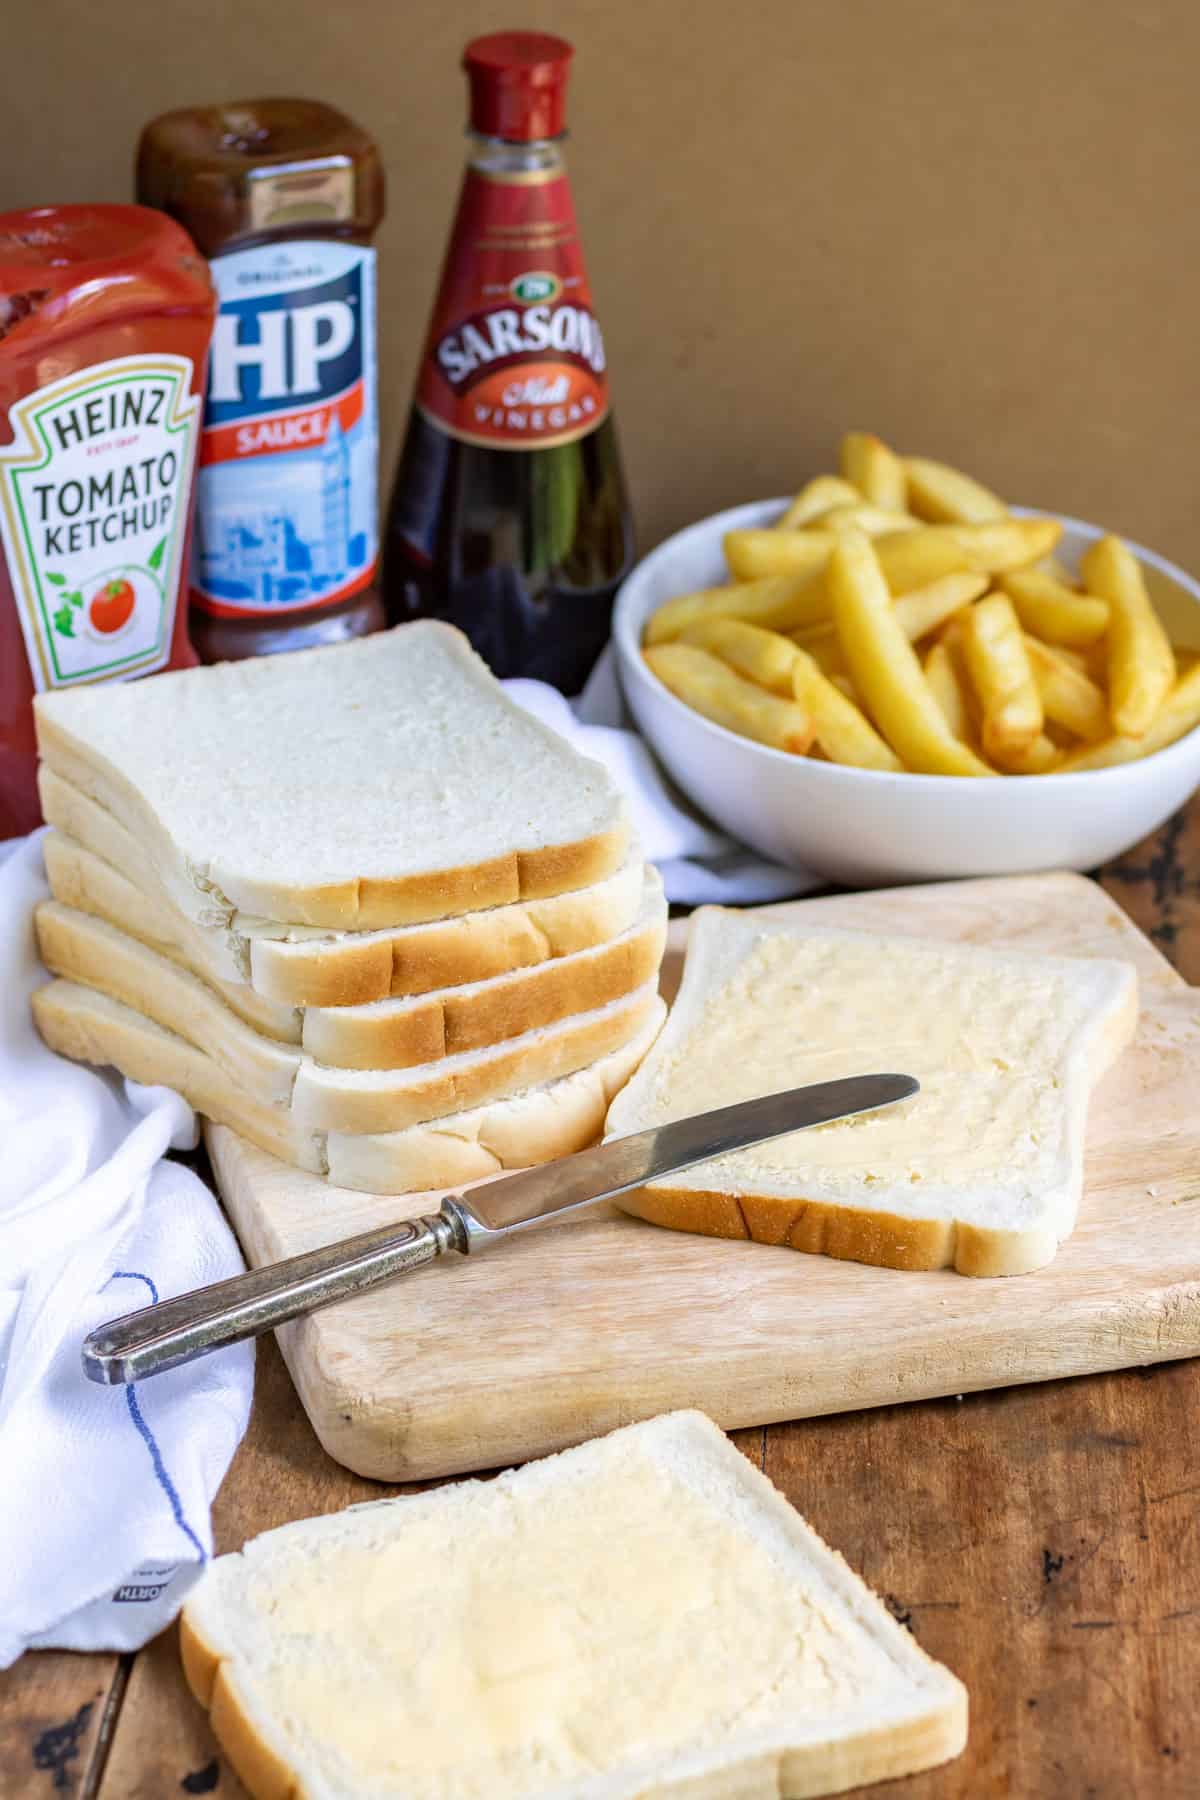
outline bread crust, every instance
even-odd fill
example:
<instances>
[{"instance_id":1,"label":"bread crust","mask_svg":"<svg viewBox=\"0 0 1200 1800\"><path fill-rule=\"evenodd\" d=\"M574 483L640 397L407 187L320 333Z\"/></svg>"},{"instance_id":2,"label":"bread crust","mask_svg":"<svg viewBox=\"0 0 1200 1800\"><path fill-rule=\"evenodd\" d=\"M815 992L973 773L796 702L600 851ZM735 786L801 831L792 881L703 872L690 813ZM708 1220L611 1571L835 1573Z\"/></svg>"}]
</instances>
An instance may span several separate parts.
<instances>
[{"instance_id":1,"label":"bread crust","mask_svg":"<svg viewBox=\"0 0 1200 1800\"><path fill-rule=\"evenodd\" d=\"M597 881L539 901L496 907L427 923L408 934L371 938L348 938L330 943L251 939L248 946L252 984L261 994L282 1004L337 1007L412 995L482 980L589 948L626 930L636 914L640 877L627 862Z\"/></svg>"},{"instance_id":2,"label":"bread crust","mask_svg":"<svg viewBox=\"0 0 1200 1800\"><path fill-rule=\"evenodd\" d=\"M301 1790L301 1778L288 1762L272 1748L253 1720L238 1689L236 1676L226 1658L217 1667L209 1706L210 1720L214 1733L224 1748L237 1775L256 1800L297 1800Z\"/></svg>"},{"instance_id":3,"label":"bread crust","mask_svg":"<svg viewBox=\"0 0 1200 1800\"><path fill-rule=\"evenodd\" d=\"M483 1048L577 1014L596 1010L656 978L666 941L666 903L637 929L584 954L552 959L473 989L456 987L434 992L400 1009L347 1016L345 1008L308 1009L303 1019L302 1047L318 1062L349 1068L401 1068Z\"/></svg>"},{"instance_id":4,"label":"bread crust","mask_svg":"<svg viewBox=\"0 0 1200 1800\"><path fill-rule=\"evenodd\" d=\"M852 1208L811 1199L774 1196L735 1196L715 1190L689 1190L658 1183L622 1196L616 1203L633 1215L657 1225L712 1236L743 1239L871 1265L912 1272L952 1267L960 1274L980 1278L1028 1273L1054 1260L1060 1241L1053 1229L1044 1226L1024 1232L988 1230L959 1221L909 1218L882 1210Z\"/></svg>"},{"instance_id":5,"label":"bread crust","mask_svg":"<svg viewBox=\"0 0 1200 1800\"><path fill-rule=\"evenodd\" d=\"M181 1662L190 1690L199 1703L207 1709L211 1703L212 1692L221 1656L206 1640L194 1621L191 1610L185 1606L179 1620L179 1643Z\"/></svg>"},{"instance_id":6,"label":"bread crust","mask_svg":"<svg viewBox=\"0 0 1200 1800\"><path fill-rule=\"evenodd\" d=\"M569 1019L543 1033L511 1039L457 1065L447 1059L428 1065L429 1073L414 1081L410 1071L397 1071L395 1083L366 1087L327 1079L343 1074L306 1061L301 1065L292 1094L292 1112L300 1126L352 1135L393 1132L482 1106L533 1086L541 1086L598 1060L636 1035L653 1010L658 997L655 985L648 983L627 998L593 1014Z\"/></svg>"},{"instance_id":7,"label":"bread crust","mask_svg":"<svg viewBox=\"0 0 1200 1800\"><path fill-rule=\"evenodd\" d=\"M766 1196L736 1196L717 1190L691 1190L658 1183L620 1196L618 1203L625 1211L654 1224L709 1236L744 1239L872 1265L911 1271L936 1269L955 1262L955 1227L950 1221L910 1219L882 1211L854 1210L820 1201Z\"/></svg>"},{"instance_id":8,"label":"bread crust","mask_svg":"<svg viewBox=\"0 0 1200 1800\"><path fill-rule=\"evenodd\" d=\"M293 1800L298 1793L299 1775L266 1742L243 1703L235 1682L228 1677L228 1661L208 1642L193 1617L193 1609L186 1606L179 1619L179 1647L184 1676L195 1699L209 1714L212 1730L242 1783L255 1800Z\"/></svg>"}]
</instances>

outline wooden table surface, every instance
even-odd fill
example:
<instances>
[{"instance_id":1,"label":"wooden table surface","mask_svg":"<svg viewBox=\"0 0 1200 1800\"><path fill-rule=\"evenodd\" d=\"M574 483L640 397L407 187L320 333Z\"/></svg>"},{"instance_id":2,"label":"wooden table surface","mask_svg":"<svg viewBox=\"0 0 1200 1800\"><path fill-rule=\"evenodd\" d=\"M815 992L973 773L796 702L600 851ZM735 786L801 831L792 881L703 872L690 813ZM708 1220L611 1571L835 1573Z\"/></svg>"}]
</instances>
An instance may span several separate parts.
<instances>
[{"instance_id":1,"label":"wooden table surface","mask_svg":"<svg viewBox=\"0 0 1200 1800\"><path fill-rule=\"evenodd\" d=\"M740 1432L734 1439L878 1592L927 1649L961 1675L971 1694L971 1733L966 1754L943 1769L871 1791L911 1800L977 1800L981 1795L1109 1800L1200 1795L1200 1370L1200 1360ZM0 1676L0 1795L6 1800L150 1800L214 1793L224 1800L245 1799L181 1678L173 1630L136 1656L34 1653ZM219 1551L283 1521L397 1491L351 1475L328 1459L313 1437L272 1341L260 1347L253 1421L217 1500L213 1519ZM1192 983L1200 983L1200 797L1157 835L1104 873L1103 883Z\"/></svg>"}]
</instances>

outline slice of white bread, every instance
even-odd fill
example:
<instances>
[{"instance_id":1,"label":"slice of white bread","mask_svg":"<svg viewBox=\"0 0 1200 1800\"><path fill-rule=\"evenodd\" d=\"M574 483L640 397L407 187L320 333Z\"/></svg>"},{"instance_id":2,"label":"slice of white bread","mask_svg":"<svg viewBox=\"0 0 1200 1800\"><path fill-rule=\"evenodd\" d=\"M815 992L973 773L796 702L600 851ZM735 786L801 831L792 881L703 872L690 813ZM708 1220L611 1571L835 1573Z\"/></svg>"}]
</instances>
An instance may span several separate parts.
<instances>
[{"instance_id":1,"label":"slice of white bread","mask_svg":"<svg viewBox=\"0 0 1200 1800\"><path fill-rule=\"evenodd\" d=\"M60 978L36 990L31 1004L42 1037L52 1049L73 1060L114 1068L133 1081L174 1088L207 1118L232 1129L285 1163L328 1178L335 1185L369 1193L398 1194L452 1187L572 1153L597 1139L610 1101L646 1054L666 1016L665 1004L656 998L641 1029L621 1046L577 1071L499 1100L390 1133L353 1135L304 1129L290 1112L257 1103L204 1051L109 996Z\"/></svg>"},{"instance_id":2,"label":"slice of white bread","mask_svg":"<svg viewBox=\"0 0 1200 1800\"><path fill-rule=\"evenodd\" d=\"M239 1075L259 1057L270 1070L271 1039L298 1045L316 1061L338 1067L375 1070L405 1068L480 1049L609 1004L657 977L666 936L667 906L658 872L647 868L640 914L627 931L600 946L481 982L353 1007L282 1009L264 1035L243 1002L254 990L210 978L207 988L235 1014L240 1029L229 1031L227 1049L238 1061ZM221 1049L181 1024L186 997L196 995L197 972L173 984L171 1002L158 983L156 945L138 927L146 918L145 909L128 920L125 930L56 900L41 907L36 924L43 960L52 972L107 992L201 1043L222 1061ZM214 1018L218 1044L228 1018L199 995L198 1004ZM158 952L187 970L187 961L167 949ZM238 1046L249 1037L249 1065Z\"/></svg>"},{"instance_id":3,"label":"slice of white bread","mask_svg":"<svg viewBox=\"0 0 1200 1800\"><path fill-rule=\"evenodd\" d=\"M460 632L440 622L420 621L346 644L38 695L34 701L39 750L46 764L105 806L137 837L176 904L190 916L238 909L282 921L361 929L417 922L559 893L598 880L624 860L630 833L624 803L607 773L510 700Z\"/></svg>"},{"instance_id":4,"label":"slice of white bread","mask_svg":"<svg viewBox=\"0 0 1200 1800\"><path fill-rule=\"evenodd\" d=\"M56 829L43 839L47 872L55 897L107 920L175 954L206 979L253 989L238 996L238 1010L259 1028L288 1036L287 1012L299 1006L361 1004L481 980L590 948L622 933L633 922L643 895L643 864L635 849L614 872L596 882L557 896L477 911L423 924L364 932L330 932L317 928L283 926L237 914L202 925L185 916L168 898L130 834L105 810L43 766L38 777L44 813Z\"/></svg>"},{"instance_id":5,"label":"slice of white bread","mask_svg":"<svg viewBox=\"0 0 1200 1800\"><path fill-rule=\"evenodd\" d=\"M482 1482L475 1480L284 1525L213 1561L186 1601L180 1626L183 1668L233 1766L255 1800L360 1800L369 1795L425 1800L802 1800L933 1767L959 1754L966 1743L968 1695L956 1676L927 1655L864 1583L702 1413L677 1411Z\"/></svg>"},{"instance_id":6,"label":"slice of white bread","mask_svg":"<svg viewBox=\"0 0 1200 1800\"><path fill-rule=\"evenodd\" d=\"M255 1104L289 1111L300 1128L355 1133L393 1131L500 1099L581 1068L636 1036L653 1009L658 989L653 979L599 1007L475 1050L399 1069L343 1069L316 1062L297 1047L258 1033L232 1013L215 990L183 968L115 928L49 900L36 909L36 925L41 958L52 972L105 994L201 1048Z\"/></svg>"},{"instance_id":7,"label":"slice of white bread","mask_svg":"<svg viewBox=\"0 0 1200 1800\"><path fill-rule=\"evenodd\" d=\"M1081 1191L1086 1114L1091 1088L1132 1037L1137 1017L1137 975L1124 961L1057 958L825 929L788 919L705 908L693 917L680 993L655 1051L611 1109L606 1132L613 1137L778 1088L877 1070L915 1074L922 1091L902 1105L792 1135L706 1164L622 1198L622 1206L655 1223L906 1269L952 1266L969 1275L1015 1274L1048 1263L1074 1227Z\"/></svg>"}]
</instances>

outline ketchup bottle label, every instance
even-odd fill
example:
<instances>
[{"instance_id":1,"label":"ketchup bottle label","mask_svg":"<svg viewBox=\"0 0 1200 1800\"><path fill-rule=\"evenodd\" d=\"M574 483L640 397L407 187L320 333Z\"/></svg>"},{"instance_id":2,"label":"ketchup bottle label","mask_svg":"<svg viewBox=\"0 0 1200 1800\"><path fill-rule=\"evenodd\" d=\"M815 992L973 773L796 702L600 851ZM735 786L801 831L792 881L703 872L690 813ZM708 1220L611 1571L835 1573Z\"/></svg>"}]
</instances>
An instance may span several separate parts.
<instances>
[{"instance_id":1,"label":"ketchup bottle label","mask_svg":"<svg viewBox=\"0 0 1200 1800\"><path fill-rule=\"evenodd\" d=\"M443 430L467 443L508 448L538 448L572 441L596 428L609 407L604 343L593 309L566 175L492 177L472 167L467 173L416 391L416 405Z\"/></svg>"},{"instance_id":2,"label":"ketchup bottle label","mask_svg":"<svg viewBox=\"0 0 1200 1800\"><path fill-rule=\"evenodd\" d=\"M215 258L211 268L221 301L213 342L197 492L197 513L191 598L205 612L228 617L269 617L340 604L372 582L377 562L377 380L375 364L375 256L373 250L329 241L303 240L263 246Z\"/></svg>"},{"instance_id":3,"label":"ketchup bottle label","mask_svg":"<svg viewBox=\"0 0 1200 1800\"><path fill-rule=\"evenodd\" d=\"M169 662L187 523L187 506L199 427L200 400L192 394L193 364L185 357L163 354L105 361L34 391L9 408L13 442L0 450L0 530L34 685L38 690L139 675L164 667Z\"/></svg>"}]
</instances>

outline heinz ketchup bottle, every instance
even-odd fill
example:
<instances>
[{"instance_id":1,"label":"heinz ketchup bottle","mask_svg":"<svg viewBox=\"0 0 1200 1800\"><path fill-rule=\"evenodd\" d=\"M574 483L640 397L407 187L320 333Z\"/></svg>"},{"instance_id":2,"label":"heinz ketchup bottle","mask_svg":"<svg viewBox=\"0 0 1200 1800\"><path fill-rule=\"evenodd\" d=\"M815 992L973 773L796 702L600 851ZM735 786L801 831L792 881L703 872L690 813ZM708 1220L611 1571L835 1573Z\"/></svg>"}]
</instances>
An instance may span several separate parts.
<instances>
[{"instance_id":1,"label":"heinz ketchup bottle","mask_svg":"<svg viewBox=\"0 0 1200 1800\"><path fill-rule=\"evenodd\" d=\"M447 619L462 628L498 675L540 677L571 693L580 688L608 637L613 597L632 560L632 525L609 398L604 342L592 306L562 149L570 45L554 36L507 31L474 40L463 54L471 91L470 145L467 170L418 379L386 525L383 589L391 623L425 614Z\"/></svg>"}]
</instances>

